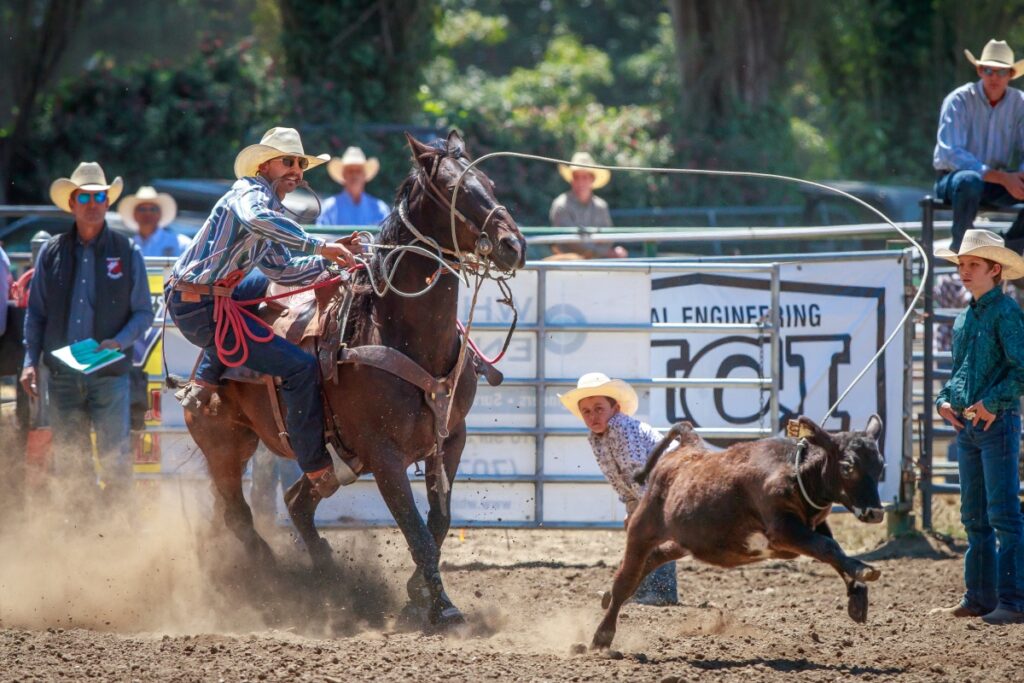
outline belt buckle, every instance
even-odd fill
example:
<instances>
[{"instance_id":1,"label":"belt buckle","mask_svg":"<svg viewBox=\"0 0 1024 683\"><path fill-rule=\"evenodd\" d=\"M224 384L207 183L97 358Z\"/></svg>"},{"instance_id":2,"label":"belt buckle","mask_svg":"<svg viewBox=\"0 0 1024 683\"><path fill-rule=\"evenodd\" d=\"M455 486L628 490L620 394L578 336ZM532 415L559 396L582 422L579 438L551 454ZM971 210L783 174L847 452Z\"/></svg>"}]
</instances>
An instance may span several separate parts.
<instances>
[{"instance_id":1,"label":"belt buckle","mask_svg":"<svg viewBox=\"0 0 1024 683\"><path fill-rule=\"evenodd\" d=\"M965 410L961 413L963 417L969 420L974 420L977 416L977 412L969 410Z\"/></svg>"}]
</instances>

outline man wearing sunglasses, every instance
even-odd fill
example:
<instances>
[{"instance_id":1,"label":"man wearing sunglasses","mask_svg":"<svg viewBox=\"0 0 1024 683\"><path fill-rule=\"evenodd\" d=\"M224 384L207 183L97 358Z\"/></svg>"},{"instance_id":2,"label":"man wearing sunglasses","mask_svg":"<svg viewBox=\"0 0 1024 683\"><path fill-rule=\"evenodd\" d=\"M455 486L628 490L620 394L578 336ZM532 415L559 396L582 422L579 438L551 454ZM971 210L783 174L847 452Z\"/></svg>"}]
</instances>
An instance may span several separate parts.
<instances>
[{"instance_id":1,"label":"man wearing sunglasses","mask_svg":"<svg viewBox=\"0 0 1024 683\"><path fill-rule=\"evenodd\" d=\"M102 348L126 351L152 324L154 318L143 256L129 239L106 226L106 213L124 189L120 176L108 184L101 166L94 162L82 162L70 177L57 179L50 187L50 198L57 207L73 215L74 223L70 230L49 240L40 250L33 275L24 330L26 351L21 383L32 398L38 399L38 371L42 362L50 372L48 392L57 476L73 485L67 494L80 496L87 505L102 491L103 499L116 499L129 490L132 472L129 443L129 355L88 375L68 367L52 354L56 350L76 342L95 338ZM100 472L93 465L91 431L95 431Z\"/></svg>"},{"instance_id":2,"label":"man wearing sunglasses","mask_svg":"<svg viewBox=\"0 0 1024 683\"><path fill-rule=\"evenodd\" d=\"M980 204L1011 206L1024 200L1024 92L1009 86L1010 81L1024 74L1024 60L1015 61L1013 52L1005 41L989 40L978 60L966 49L966 59L973 65L980 80L960 86L945 98L941 110L933 163L937 173L935 197L953 205L952 251L958 250L965 232L972 227ZM1004 236L1007 241L1024 237L1024 210ZM1009 166L1013 160L1019 164L1016 168Z\"/></svg>"},{"instance_id":3,"label":"man wearing sunglasses","mask_svg":"<svg viewBox=\"0 0 1024 683\"><path fill-rule=\"evenodd\" d=\"M270 280L289 285L309 284L321 274L331 262L348 267L355 264L352 251L362 251L355 236L331 243L307 234L298 224L286 216L282 201L286 195L304 184L304 171L328 161L329 155L306 155L297 130L277 127L266 132L259 144L248 146L237 155L234 166L237 182L216 204L212 213L173 268L167 308L185 339L203 349L193 380L178 396L184 408L194 413L212 409L209 403L226 367L215 346L214 296L228 296L241 301L263 298ZM281 393L287 409L286 422L291 447L301 468L323 498L332 494L339 486L324 443L320 378L315 358L279 336L266 341L247 338L248 354L244 367L282 378ZM227 333L220 346L226 351L238 345L233 333ZM251 320L244 321L258 338L266 332ZM223 351L230 361L239 360L234 353Z\"/></svg>"}]
</instances>

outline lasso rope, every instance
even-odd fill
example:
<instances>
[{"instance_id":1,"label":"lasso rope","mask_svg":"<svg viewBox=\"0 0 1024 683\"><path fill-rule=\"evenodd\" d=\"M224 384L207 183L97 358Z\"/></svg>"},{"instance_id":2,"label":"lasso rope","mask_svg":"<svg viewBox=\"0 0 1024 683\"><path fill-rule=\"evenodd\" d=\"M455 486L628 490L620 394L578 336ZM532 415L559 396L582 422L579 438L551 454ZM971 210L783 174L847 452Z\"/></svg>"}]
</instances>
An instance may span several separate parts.
<instances>
[{"instance_id":1,"label":"lasso rope","mask_svg":"<svg viewBox=\"0 0 1024 683\"><path fill-rule=\"evenodd\" d=\"M461 260L461 254L456 237L456 222L455 205L465 176L481 163L495 157L510 157L585 168L619 171L689 175L701 175L717 177L747 177L783 181L821 189L849 199L872 212L889 225L917 250L921 256L923 265L921 283L903 316L878 350L849 384L824 415L819 423L827 421L854 387L878 360L906 323L923 293L929 270L928 255L918 242L880 211L866 202L846 192L824 184L799 178L776 174L757 172L627 166L619 166L579 163L543 156L513 152L493 152L482 156L469 163L459 176L452 192L450 220L453 245Z\"/></svg>"}]
</instances>

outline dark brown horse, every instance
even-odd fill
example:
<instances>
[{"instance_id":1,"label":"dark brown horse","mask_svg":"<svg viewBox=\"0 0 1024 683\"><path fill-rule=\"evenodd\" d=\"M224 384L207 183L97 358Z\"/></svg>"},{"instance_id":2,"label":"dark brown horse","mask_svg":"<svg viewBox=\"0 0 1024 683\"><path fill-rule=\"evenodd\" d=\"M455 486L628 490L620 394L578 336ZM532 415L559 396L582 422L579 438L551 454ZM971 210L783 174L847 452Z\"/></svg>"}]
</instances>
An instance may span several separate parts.
<instances>
[{"instance_id":1,"label":"dark brown horse","mask_svg":"<svg viewBox=\"0 0 1024 683\"><path fill-rule=\"evenodd\" d=\"M381 494L410 547L417 568L407 586L412 604L425 610L432 625L461 623L462 615L445 594L439 570L440 549L449 528L451 487L466 439L465 418L473 403L477 380L468 354L456 387L443 453L447 484L439 487L436 468L426 467L429 514L425 523L416 507L406 468L427 456L436 447L435 419L420 388L382 369L349 362L338 367L337 382L324 381L328 410L336 416L344 449L357 455L375 480ZM421 291L432 278L440 278L424 296L408 299L390 292L378 297L367 284L366 273L356 279L362 286L352 306L348 335L348 346L381 345L400 351L435 378L448 376L458 360L461 342L457 328L458 278L449 272L438 272L438 261L410 251L402 258L391 279L395 288L405 292ZM290 451L278 436L268 394L260 384L229 382L220 391L221 404L217 415L186 415L188 430L205 455L216 493L216 510L257 562L273 560L270 549L254 528L251 514L242 492L242 473L260 440L281 457ZM461 138L456 133L427 146L407 136L414 158L414 169L397 193L396 208L383 224L378 244L427 246L404 222L401 212L418 233L435 241L443 249L454 250L448 200L468 163ZM478 249L500 271L512 271L524 264L526 243L512 217L496 200L490 179L475 169L465 175L457 195L456 235L458 250L471 254ZM285 495L289 514L318 568L334 567L331 548L314 527L314 512L320 499L304 476ZM384 250L377 250L368 265L380 280Z\"/></svg>"}]
</instances>

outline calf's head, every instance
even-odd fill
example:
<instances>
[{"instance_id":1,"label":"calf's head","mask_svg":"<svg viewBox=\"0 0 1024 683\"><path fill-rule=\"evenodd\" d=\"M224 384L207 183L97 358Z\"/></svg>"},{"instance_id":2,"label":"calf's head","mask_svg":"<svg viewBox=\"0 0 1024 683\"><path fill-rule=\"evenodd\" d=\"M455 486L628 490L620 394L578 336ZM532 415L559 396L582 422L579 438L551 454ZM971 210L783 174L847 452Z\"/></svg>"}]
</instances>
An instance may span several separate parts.
<instances>
[{"instance_id":1,"label":"calf's head","mask_svg":"<svg viewBox=\"0 0 1024 683\"><path fill-rule=\"evenodd\" d=\"M800 423L811 431L811 436L807 439L827 452L825 480L838 482L838 488L835 492L835 500L843 505L861 521L868 523L880 523L885 518L878 492L878 485L884 469L884 461L879 451L878 440L882 430L882 420L876 415L872 415L863 431L828 433L810 419L801 416Z\"/></svg>"}]
</instances>

